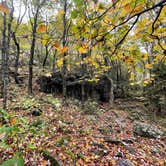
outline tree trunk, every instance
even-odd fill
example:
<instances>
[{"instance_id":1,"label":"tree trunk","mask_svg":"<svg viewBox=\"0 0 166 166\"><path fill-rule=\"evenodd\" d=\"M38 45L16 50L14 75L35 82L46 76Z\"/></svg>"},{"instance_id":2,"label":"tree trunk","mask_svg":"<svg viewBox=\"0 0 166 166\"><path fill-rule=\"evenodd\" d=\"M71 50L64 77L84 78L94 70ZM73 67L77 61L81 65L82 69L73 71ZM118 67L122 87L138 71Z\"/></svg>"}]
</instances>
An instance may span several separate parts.
<instances>
[{"instance_id":1,"label":"tree trunk","mask_svg":"<svg viewBox=\"0 0 166 166\"><path fill-rule=\"evenodd\" d=\"M48 46L46 44L45 49L46 52L45 57L43 61L43 70L44 68L45 67L48 56L49 52L48 50Z\"/></svg>"},{"instance_id":2,"label":"tree trunk","mask_svg":"<svg viewBox=\"0 0 166 166\"><path fill-rule=\"evenodd\" d=\"M34 58L35 48L36 40L37 24L39 12L41 8L44 4L46 1L47 0L42 0L41 4L40 1L36 1L40 4L38 4L34 15L34 19L32 25L32 40L30 52L29 67L29 71L28 86L28 94L31 95L32 95L33 91L32 89L33 75L33 66Z\"/></svg>"},{"instance_id":3,"label":"tree trunk","mask_svg":"<svg viewBox=\"0 0 166 166\"><path fill-rule=\"evenodd\" d=\"M10 12L8 24L7 23L7 19L6 14L4 14L3 21L3 30L2 34L3 38L2 45L2 79L3 83L2 88L3 104L3 109L6 109L7 105L7 94L8 78L8 60L10 47L11 31L11 27L13 19L13 11L14 13L13 5L13 1L11 0L12 6L11 12ZM6 32L8 32L7 34L6 36Z\"/></svg>"},{"instance_id":4,"label":"tree trunk","mask_svg":"<svg viewBox=\"0 0 166 166\"><path fill-rule=\"evenodd\" d=\"M33 26L32 33L32 42L30 52L29 67L29 71L28 86L28 94L31 95L32 95L33 92L32 89L33 73L33 67L34 55L35 51L36 37L37 26L37 22L39 11L39 7L38 7L36 12L35 14Z\"/></svg>"},{"instance_id":5,"label":"tree trunk","mask_svg":"<svg viewBox=\"0 0 166 166\"><path fill-rule=\"evenodd\" d=\"M67 66L66 62L66 58L65 60L67 54L68 53L64 52L63 57L63 63L62 72L63 86L63 99L65 104L66 102L66 96L67 98L66 94L67 92L66 85L66 73L67 75L66 71L67 69L66 64ZM67 0L64 0L64 7L63 22L63 40L62 38L63 42L63 47L67 46L66 45L67 30L67 22L66 18L67 6Z\"/></svg>"},{"instance_id":6,"label":"tree trunk","mask_svg":"<svg viewBox=\"0 0 166 166\"><path fill-rule=\"evenodd\" d=\"M6 14L4 14L3 21L3 28L2 37L3 35L2 40L2 86L1 91L3 99L3 109L6 109L7 101L7 75L6 77L7 73L5 72L8 72L4 69L6 69L7 57L6 59L7 54L6 56L7 43L6 38L7 40L6 33L7 26L6 23L7 25L6 20Z\"/></svg>"},{"instance_id":7,"label":"tree trunk","mask_svg":"<svg viewBox=\"0 0 166 166\"><path fill-rule=\"evenodd\" d=\"M53 58L52 69L52 73L55 73L55 68L56 56L56 49L53 56Z\"/></svg>"},{"instance_id":8,"label":"tree trunk","mask_svg":"<svg viewBox=\"0 0 166 166\"><path fill-rule=\"evenodd\" d=\"M15 67L14 75L15 83L18 84L19 84L18 73L19 62L20 52L20 47L19 42L18 42L14 31L12 34L12 37L15 44L17 52L16 53Z\"/></svg>"}]
</instances>

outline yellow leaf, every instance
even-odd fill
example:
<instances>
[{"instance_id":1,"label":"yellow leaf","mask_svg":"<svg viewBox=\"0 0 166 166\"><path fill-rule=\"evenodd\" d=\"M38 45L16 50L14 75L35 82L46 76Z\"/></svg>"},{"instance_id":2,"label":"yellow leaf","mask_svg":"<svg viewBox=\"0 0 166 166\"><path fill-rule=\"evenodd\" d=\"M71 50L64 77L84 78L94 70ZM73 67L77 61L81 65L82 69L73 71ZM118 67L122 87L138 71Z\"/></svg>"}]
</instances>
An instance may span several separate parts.
<instances>
[{"instance_id":1,"label":"yellow leaf","mask_svg":"<svg viewBox=\"0 0 166 166\"><path fill-rule=\"evenodd\" d=\"M137 72L142 73L144 72L143 68L139 67L135 70L137 70Z\"/></svg>"},{"instance_id":2,"label":"yellow leaf","mask_svg":"<svg viewBox=\"0 0 166 166\"><path fill-rule=\"evenodd\" d=\"M143 86L145 87L150 83L148 82L150 81L146 80L143 82Z\"/></svg>"},{"instance_id":3,"label":"yellow leaf","mask_svg":"<svg viewBox=\"0 0 166 166\"><path fill-rule=\"evenodd\" d=\"M132 82L132 83L129 84L132 86L136 85Z\"/></svg>"},{"instance_id":4,"label":"yellow leaf","mask_svg":"<svg viewBox=\"0 0 166 166\"><path fill-rule=\"evenodd\" d=\"M153 62L156 63L162 59L163 57L163 55L162 54L158 54L158 56L157 54Z\"/></svg>"},{"instance_id":5,"label":"yellow leaf","mask_svg":"<svg viewBox=\"0 0 166 166\"><path fill-rule=\"evenodd\" d=\"M125 14L128 14L127 10L125 8L121 10L121 15L119 16L123 17L127 15Z\"/></svg>"},{"instance_id":6,"label":"yellow leaf","mask_svg":"<svg viewBox=\"0 0 166 166\"><path fill-rule=\"evenodd\" d=\"M132 81L134 80L135 76L136 75L132 72L131 72L129 80Z\"/></svg>"},{"instance_id":7,"label":"yellow leaf","mask_svg":"<svg viewBox=\"0 0 166 166\"><path fill-rule=\"evenodd\" d=\"M63 63L63 59L61 59L57 61L57 65L59 68L62 67Z\"/></svg>"},{"instance_id":8,"label":"yellow leaf","mask_svg":"<svg viewBox=\"0 0 166 166\"><path fill-rule=\"evenodd\" d=\"M43 39L42 42L43 45L47 45L49 41L48 39Z\"/></svg>"},{"instance_id":9,"label":"yellow leaf","mask_svg":"<svg viewBox=\"0 0 166 166\"><path fill-rule=\"evenodd\" d=\"M151 64L146 64L145 67L147 69L152 69L153 65Z\"/></svg>"},{"instance_id":10,"label":"yellow leaf","mask_svg":"<svg viewBox=\"0 0 166 166\"><path fill-rule=\"evenodd\" d=\"M40 25L37 30L37 32L42 33L46 31L47 30L47 26L43 25Z\"/></svg>"},{"instance_id":11,"label":"yellow leaf","mask_svg":"<svg viewBox=\"0 0 166 166\"><path fill-rule=\"evenodd\" d=\"M63 15L64 14L64 10L59 10L58 14L61 15Z\"/></svg>"},{"instance_id":12,"label":"yellow leaf","mask_svg":"<svg viewBox=\"0 0 166 166\"><path fill-rule=\"evenodd\" d=\"M9 9L3 5L1 3L0 5L0 11L6 14L8 14L9 13Z\"/></svg>"},{"instance_id":13,"label":"yellow leaf","mask_svg":"<svg viewBox=\"0 0 166 166\"><path fill-rule=\"evenodd\" d=\"M101 61L102 60L102 56L98 54L96 56L96 60Z\"/></svg>"},{"instance_id":14,"label":"yellow leaf","mask_svg":"<svg viewBox=\"0 0 166 166\"><path fill-rule=\"evenodd\" d=\"M106 15L104 19L104 20L106 23L110 23L111 21L110 17L107 15Z\"/></svg>"},{"instance_id":15,"label":"yellow leaf","mask_svg":"<svg viewBox=\"0 0 166 166\"><path fill-rule=\"evenodd\" d=\"M51 72L49 72L44 75L48 77L52 76Z\"/></svg>"},{"instance_id":16,"label":"yellow leaf","mask_svg":"<svg viewBox=\"0 0 166 166\"><path fill-rule=\"evenodd\" d=\"M145 62L148 58L148 54L145 54L141 55L141 57Z\"/></svg>"},{"instance_id":17,"label":"yellow leaf","mask_svg":"<svg viewBox=\"0 0 166 166\"><path fill-rule=\"evenodd\" d=\"M75 65L79 66L80 64L80 62L76 62Z\"/></svg>"},{"instance_id":18,"label":"yellow leaf","mask_svg":"<svg viewBox=\"0 0 166 166\"><path fill-rule=\"evenodd\" d=\"M138 5L140 6L135 7L133 12L135 13L139 12L143 9L143 5Z\"/></svg>"},{"instance_id":19,"label":"yellow leaf","mask_svg":"<svg viewBox=\"0 0 166 166\"><path fill-rule=\"evenodd\" d=\"M84 54L88 52L88 50L86 48L80 47L78 50L80 54Z\"/></svg>"}]
</instances>

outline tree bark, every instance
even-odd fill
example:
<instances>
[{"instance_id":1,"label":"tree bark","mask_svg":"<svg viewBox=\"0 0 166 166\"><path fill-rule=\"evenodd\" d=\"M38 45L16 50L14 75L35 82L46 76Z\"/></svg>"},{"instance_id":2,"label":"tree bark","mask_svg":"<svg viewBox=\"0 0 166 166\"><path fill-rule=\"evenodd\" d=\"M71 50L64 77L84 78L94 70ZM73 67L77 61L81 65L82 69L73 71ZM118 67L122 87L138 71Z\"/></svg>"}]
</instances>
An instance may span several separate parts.
<instances>
[{"instance_id":1,"label":"tree bark","mask_svg":"<svg viewBox=\"0 0 166 166\"><path fill-rule=\"evenodd\" d=\"M32 95L33 91L32 87L33 77L33 70L34 56L35 50L36 38L37 28L37 24L39 13L39 12L41 8L44 4L46 1L47 0L43 0L40 4L40 1L39 4L37 6L36 10L34 14L34 20L33 24L31 21L32 27L32 40L30 52L29 67L29 71L28 86L28 94L31 95Z\"/></svg>"},{"instance_id":2,"label":"tree bark","mask_svg":"<svg viewBox=\"0 0 166 166\"><path fill-rule=\"evenodd\" d=\"M33 92L32 89L33 69L34 55L35 51L36 37L37 27L37 23L39 11L39 7L37 7L36 13L35 13L33 26L32 31L32 42L30 52L29 67L29 71L28 86L28 94L31 95L32 95Z\"/></svg>"},{"instance_id":3,"label":"tree bark","mask_svg":"<svg viewBox=\"0 0 166 166\"><path fill-rule=\"evenodd\" d=\"M6 53L6 48L7 44L6 37L7 39L6 34L7 25L6 20L6 14L4 14L3 19L3 25L2 40L2 78L1 76L2 82L1 92L3 99L3 109L6 109L7 99L7 78L6 73L7 75L5 68L6 70L6 64L7 66L6 62L7 58L5 57L7 56Z\"/></svg>"},{"instance_id":4,"label":"tree bark","mask_svg":"<svg viewBox=\"0 0 166 166\"><path fill-rule=\"evenodd\" d=\"M67 66L66 61L66 59L65 59L67 55L66 51L65 53L64 51L63 58L63 63L62 72L63 86L63 97L64 103L66 103L66 99L67 95L65 94L67 94L66 83L66 73L67 75L66 71L67 69L66 64ZM67 0L64 0L64 7L63 22L63 38L62 36L63 44L62 42L64 48L66 45L67 30L67 22L66 18L67 6Z\"/></svg>"},{"instance_id":5,"label":"tree bark","mask_svg":"<svg viewBox=\"0 0 166 166\"><path fill-rule=\"evenodd\" d=\"M52 73L55 73L55 68L56 56L57 51L55 50L53 57L52 68Z\"/></svg>"},{"instance_id":6,"label":"tree bark","mask_svg":"<svg viewBox=\"0 0 166 166\"><path fill-rule=\"evenodd\" d=\"M3 104L3 109L6 109L7 107L7 94L8 78L8 60L10 47L11 31L11 27L13 19L13 14L14 10L13 5L13 0L10 1L12 6L11 5L11 10L9 16L9 20L7 24L7 17L5 13L4 12L3 21L3 28L2 37L3 35L2 44L2 88ZM6 5L6 1L5 0L4 5Z\"/></svg>"},{"instance_id":7,"label":"tree bark","mask_svg":"<svg viewBox=\"0 0 166 166\"><path fill-rule=\"evenodd\" d=\"M14 75L15 83L18 84L19 84L18 73L19 62L20 52L20 46L18 41L17 40L15 32L13 32L12 35L13 40L15 44L17 52L16 53L15 67Z\"/></svg>"},{"instance_id":8,"label":"tree bark","mask_svg":"<svg viewBox=\"0 0 166 166\"><path fill-rule=\"evenodd\" d=\"M43 61L43 70L44 68L45 67L48 56L49 52L48 47L48 45L45 46L45 50L46 52L45 57Z\"/></svg>"}]
</instances>

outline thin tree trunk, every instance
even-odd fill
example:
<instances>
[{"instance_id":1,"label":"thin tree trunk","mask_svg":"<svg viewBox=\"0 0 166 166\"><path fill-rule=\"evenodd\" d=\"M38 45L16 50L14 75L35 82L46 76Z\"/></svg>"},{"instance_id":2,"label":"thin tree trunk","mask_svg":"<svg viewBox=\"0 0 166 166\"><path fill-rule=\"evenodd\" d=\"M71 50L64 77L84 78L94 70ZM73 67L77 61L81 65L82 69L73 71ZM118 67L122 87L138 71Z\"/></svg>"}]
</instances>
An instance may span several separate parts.
<instances>
[{"instance_id":1,"label":"thin tree trunk","mask_svg":"<svg viewBox=\"0 0 166 166\"><path fill-rule=\"evenodd\" d=\"M18 42L14 31L12 34L12 37L15 44L17 52L16 54L15 67L14 75L15 83L18 84L19 84L18 73L19 62L20 52L20 47L19 42Z\"/></svg>"},{"instance_id":2,"label":"thin tree trunk","mask_svg":"<svg viewBox=\"0 0 166 166\"><path fill-rule=\"evenodd\" d=\"M66 94L67 92L66 85L66 73L67 75L66 71L67 69L66 64L67 66L66 62L66 58L65 60L67 54L68 53L64 52L63 57L63 63L62 72L63 86L63 95L64 103L66 103L66 96L67 98ZM66 45L67 30L67 22L66 18L67 6L67 0L64 0L64 7L63 22L63 44L62 42L63 46L64 48Z\"/></svg>"},{"instance_id":3,"label":"thin tree trunk","mask_svg":"<svg viewBox=\"0 0 166 166\"><path fill-rule=\"evenodd\" d=\"M53 56L53 58L52 69L52 73L55 73L55 68L56 56L56 49Z\"/></svg>"},{"instance_id":4,"label":"thin tree trunk","mask_svg":"<svg viewBox=\"0 0 166 166\"><path fill-rule=\"evenodd\" d=\"M34 17L34 21L33 23L31 22L33 26L32 27L32 40L30 52L29 67L29 71L28 86L28 94L31 95L32 95L33 91L32 87L33 77L33 66L34 58L35 48L36 40L37 24L39 12L41 8L44 4L46 1L47 0L43 0L40 4L40 1L39 3L36 10Z\"/></svg>"},{"instance_id":5,"label":"thin tree trunk","mask_svg":"<svg viewBox=\"0 0 166 166\"><path fill-rule=\"evenodd\" d=\"M8 78L8 60L10 47L11 31L11 27L13 19L13 14L14 10L13 5L13 1L11 0L11 4L12 4L11 12L10 12L8 24L7 23L7 19L6 14L4 14L3 21L3 31L2 36L3 34L2 49L2 78L3 84L2 88L3 102L3 109L6 109L7 105L7 94ZM8 32L7 34L6 36L6 32ZM7 1L3 2L6 3L6 2Z\"/></svg>"},{"instance_id":6,"label":"thin tree trunk","mask_svg":"<svg viewBox=\"0 0 166 166\"><path fill-rule=\"evenodd\" d=\"M46 44L45 49L46 52L45 57L43 61L43 70L44 68L45 67L48 56L49 52L48 50L48 46Z\"/></svg>"},{"instance_id":7,"label":"thin tree trunk","mask_svg":"<svg viewBox=\"0 0 166 166\"><path fill-rule=\"evenodd\" d=\"M2 87L1 91L3 99L3 109L6 109L7 101L7 84L6 69L5 71L6 67L6 59L7 61L6 56L7 56L6 53L6 48L7 44L6 39L6 31L7 27L6 22L6 14L4 14L3 21L3 29L2 36L3 34L2 45Z\"/></svg>"},{"instance_id":8,"label":"thin tree trunk","mask_svg":"<svg viewBox=\"0 0 166 166\"><path fill-rule=\"evenodd\" d=\"M37 8L36 14L35 14L33 26L32 33L32 42L30 52L29 67L29 71L28 86L28 94L31 95L32 95L33 91L32 93L32 89L33 73L33 65L34 57L35 49L36 39L37 23L38 16L39 12L39 8Z\"/></svg>"},{"instance_id":9,"label":"thin tree trunk","mask_svg":"<svg viewBox=\"0 0 166 166\"><path fill-rule=\"evenodd\" d=\"M81 98L82 104L85 100L85 76L86 66L87 65L83 64L81 66L81 71L82 73L81 74L83 78L82 80L81 87ZM85 54L81 54L81 60L84 61L82 60L88 56L87 53Z\"/></svg>"}]
</instances>

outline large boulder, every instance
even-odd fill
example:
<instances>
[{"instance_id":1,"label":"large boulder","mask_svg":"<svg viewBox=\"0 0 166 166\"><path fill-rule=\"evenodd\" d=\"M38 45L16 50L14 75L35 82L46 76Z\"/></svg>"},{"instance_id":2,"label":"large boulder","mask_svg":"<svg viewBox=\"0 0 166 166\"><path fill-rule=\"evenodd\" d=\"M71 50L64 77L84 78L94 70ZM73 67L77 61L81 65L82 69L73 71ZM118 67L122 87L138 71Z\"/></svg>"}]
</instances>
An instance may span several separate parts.
<instances>
[{"instance_id":1,"label":"large boulder","mask_svg":"<svg viewBox=\"0 0 166 166\"><path fill-rule=\"evenodd\" d=\"M113 83L111 79L107 76L104 75L99 78L98 77L98 81L94 80L87 76L83 79L81 75L76 75L78 74L73 75L71 74L66 77L66 90L67 96L75 98L81 100L93 99L98 100L104 102L110 102L112 103L114 98L113 89ZM63 81L62 76L60 73L56 73L49 76L42 76L37 79L37 83L39 84L41 92L58 94L62 94L63 90Z\"/></svg>"},{"instance_id":2,"label":"large boulder","mask_svg":"<svg viewBox=\"0 0 166 166\"><path fill-rule=\"evenodd\" d=\"M139 136L150 138L160 138L163 134L163 132L155 126L154 125L141 122L136 122L134 125L133 129L134 135Z\"/></svg>"}]
</instances>

